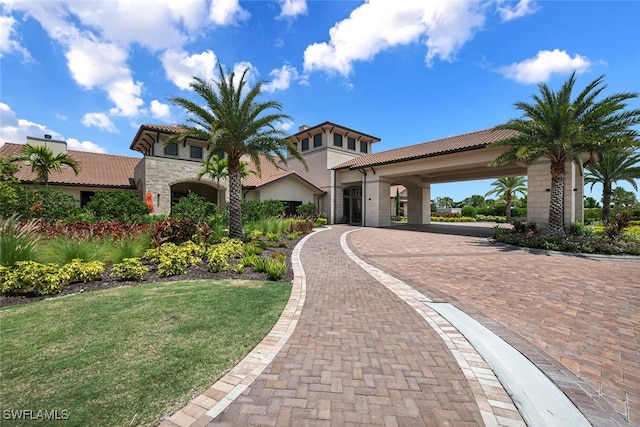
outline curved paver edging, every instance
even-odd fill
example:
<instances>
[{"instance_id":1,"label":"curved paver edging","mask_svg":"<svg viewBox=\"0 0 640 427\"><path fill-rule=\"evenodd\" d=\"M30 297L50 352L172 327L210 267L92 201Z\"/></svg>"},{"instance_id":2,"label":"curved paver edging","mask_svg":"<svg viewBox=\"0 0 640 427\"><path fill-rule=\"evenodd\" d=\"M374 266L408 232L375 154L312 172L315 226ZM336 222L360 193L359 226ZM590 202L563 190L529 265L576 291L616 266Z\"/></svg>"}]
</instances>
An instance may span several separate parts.
<instances>
[{"instance_id":1,"label":"curved paver edging","mask_svg":"<svg viewBox=\"0 0 640 427\"><path fill-rule=\"evenodd\" d=\"M246 390L271 362L289 339L297 325L306 296L306 276L300 260L300 253L303 246L310 237L317 232L325 231L331 228L314 229L312 233L301 239L292 252L291 260L294 277L290 298L280 317L272 329L260 343L236 365L206 391L192 400L184 407L160 423L159 427L182 427L204 425L213 419L225 409L241 394Z\"/></svg>"},{"instance_id":2,"label":"curved paver edging","mask_svg":"<svg viewBox=\"0 0 640 427\"><path fill-rule=\"evenodd\" d=\"M587 259L601 260L603 259L610 260L633 261L640 261L640 256L630 255L616 255L594 254L566 252L519 246L498 241L492 238L486 238L486 241L493 245L500 246L515 250L522 250L530 253L537 254L551 255L568 256Z\"/></svg>"}]
</instances>

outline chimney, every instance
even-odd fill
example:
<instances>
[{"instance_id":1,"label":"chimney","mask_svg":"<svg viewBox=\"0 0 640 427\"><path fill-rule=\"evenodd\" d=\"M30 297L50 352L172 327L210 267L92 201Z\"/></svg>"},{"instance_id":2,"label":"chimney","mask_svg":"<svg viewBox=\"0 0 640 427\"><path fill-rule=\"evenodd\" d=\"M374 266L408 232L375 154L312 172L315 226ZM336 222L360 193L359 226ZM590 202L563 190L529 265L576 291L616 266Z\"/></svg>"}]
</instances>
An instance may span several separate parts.
<instances>
[{"instance_id":1,"label":"chimney","mask_svg":"<svg viewBox=\"0 0 640 427\"><path fill-rule=\"evenodd\" d=\"M51 138L53 137L49 134L45 134L44 137L44 139L49 140L53 139Z\"/></svg>"},{"instance_id":2,"label":"chimney","mask_svg":"<svg viewBox=\"0 0 640 427\"><path fill-rule=\"evenodd\" d=\"M309 127L308 125L302 125L300 126L299 127L299 132L301 132L310 128Z\"/></svg>"}]
</instances>

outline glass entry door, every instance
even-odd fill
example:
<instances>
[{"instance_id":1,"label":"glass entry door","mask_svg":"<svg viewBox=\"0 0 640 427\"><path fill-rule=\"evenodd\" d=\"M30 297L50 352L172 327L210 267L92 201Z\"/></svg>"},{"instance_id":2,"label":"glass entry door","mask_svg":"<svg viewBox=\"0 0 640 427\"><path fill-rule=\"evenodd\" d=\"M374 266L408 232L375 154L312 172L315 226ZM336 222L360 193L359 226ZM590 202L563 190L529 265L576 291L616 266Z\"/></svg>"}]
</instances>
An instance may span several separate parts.
<instances>
[{"instance_id":1,"label":"glass entry door","mask_svg":"<svg viewBox=\"0 0 640 427\"><path fill-rule=\"evenodd\" d=\"M362 225L362 187L350 187L344 189L343 193L344 199L343 197L344 217L348 223L354 225Z\"/></svg>"}]
</instances>

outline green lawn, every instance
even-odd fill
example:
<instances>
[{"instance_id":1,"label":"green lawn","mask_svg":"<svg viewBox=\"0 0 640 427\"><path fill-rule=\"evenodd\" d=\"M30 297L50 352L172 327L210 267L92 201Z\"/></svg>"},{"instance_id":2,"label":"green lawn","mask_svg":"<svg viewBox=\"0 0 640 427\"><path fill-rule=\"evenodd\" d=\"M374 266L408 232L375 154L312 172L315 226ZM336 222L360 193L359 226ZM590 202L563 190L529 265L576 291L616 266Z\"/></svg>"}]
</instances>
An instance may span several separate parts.
<instances>
[{"instance_id":1,"label":"green lawn","mask_svg":"<svg viewBox=\"0 0 640 427\"><path fill-rule=\"evenodd\" d=\"M254 347L268 333L279 317L289 297L291 284L281 282L240 282L205 280L169 283L158 283L96 292L0 309L0 407L3 425L30 425L34 422L4 420L7 410L42 410L68 411L68 420L60 425L104 426L154 425L162 415L179 409L191 398L203 391Z\"/></svg>"}]
</instances>

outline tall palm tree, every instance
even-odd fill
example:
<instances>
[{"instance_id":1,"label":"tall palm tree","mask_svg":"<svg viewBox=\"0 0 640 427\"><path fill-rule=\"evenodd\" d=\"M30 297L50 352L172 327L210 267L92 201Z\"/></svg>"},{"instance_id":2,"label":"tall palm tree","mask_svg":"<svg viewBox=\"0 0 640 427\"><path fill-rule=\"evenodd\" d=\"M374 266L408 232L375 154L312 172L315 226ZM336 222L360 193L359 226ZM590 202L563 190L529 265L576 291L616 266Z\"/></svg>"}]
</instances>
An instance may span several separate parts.
<instances>
[{"instance_id":1,"label":"tall palm tree","mask_svg":"<svg viewBox=\"0 0 640 427\"><path fill-rule=\"evenodd\" d=\"M526 195L527 189L526 182L526 178L522 176L515 176L511 177L506 177L500 178L491 183L494 188L489 191L484 196L495 195L499 197L504 197L506 201L506 221L510 223L511 217L511 207L513 198L519 194L522 195Z\"/></svg>"},{"instance_id":2,"label":"tall palm tree","mask_svg":"<svg viewBox=\"0 0 640 427\"><path fill-rule=\"evenodd\" d=\"M61 172L64 165L71 168L77 176L80 171L80 164L72 157L65 153L61 153L54 155L53 151L48 147L41 145L34 146L30 144L26 144L23 148L21 154L11 159L12 162L24 161L26 165L31 166L31 171L37 173L38 181L44 183L48 188L49 175L52 171Z\"/></svg>"},{"instance_id":3,"label":"tall palm tree","mask_svg":"<svg viewBox=\"0 0 640 427\"><path fill-rule=\"evenodd\" d=\"M277 124L292 118L282 112L282 104L273 100L260 102L256 99L261 95L265 81L259 81L251 88L247 87L246 75L249 69L245 69L238 81L232 71L227 77L218 61L219 81L214 81L215 86L196 76L189 86L205 102L205 106L182 97L171 97L170 101L175 105L182 107L190 115L183 126L184 130L169 139L169 143L183 140L188 137L194 137L206 140L214 152L225 151L228 163L229 185L229 237L236 238L243 238L241 206L241 157L246 154L253 161L260 174L260 165L261 155L276 166L276 157L286 164L288 155L294 156L306 166L306 162L293 144L287 140L285 132L277 128Z\"/></svg>"},{"instance_id":4,"label":"tall palm tree","mask_svg":"<svg viewBox=\"0 0 640 427\"><path fill-rule=\"evenodd\" d=\"M515 108L523 112L522 118L512 120L495 128L517 131L514 136L492 143L491 146L504 146L509 148L493 161L493 165L497 166L519 161L523 161L529 164L541 158L550 160L551 186L548 232L552 236L565 237L564 220L564 188L565 162L569 160L580 162L582 155L601 152L614 146L621 146L628 142L628 138L635 140L637 133L632 127L640 122L640 110L625 110L627 106L625 101L638 97L638 93L619 93L596 100L606 87L603 83L604 76L599 77L590 83L572 100L572 94L575 83L575 72L556 93L543 83L537 85L541 94L532 96L533 103L515 102Z\"/></svg>"},{"instance_id":5,"label":"tall palm tree","mask_svg":"<svg viewBox=\"0 0 640 427\"><path fill-rule=\"evenodd\" d=\"M610 210L612 190L612 185L618 181L626 181L630 183L636 191L639 190L635 180L640 179L640 153L631 148L622 148L605 151L598 162L588 165L585 177L585 184L591 184L591 189L593 189L594 184L599 183L603 185L603 190L602 201L603 205L602 214L602 222L608 222L610 218Z\"/></svg>"}]
</instances>

